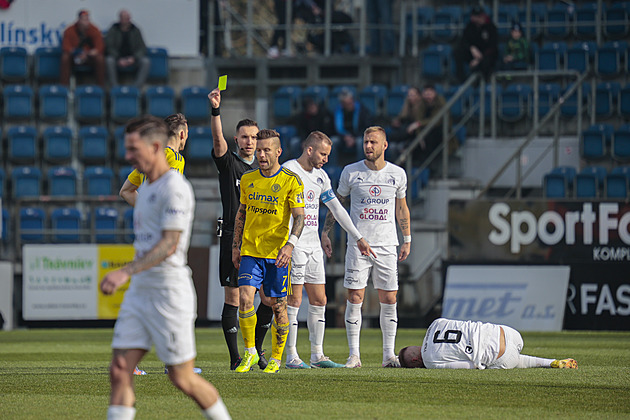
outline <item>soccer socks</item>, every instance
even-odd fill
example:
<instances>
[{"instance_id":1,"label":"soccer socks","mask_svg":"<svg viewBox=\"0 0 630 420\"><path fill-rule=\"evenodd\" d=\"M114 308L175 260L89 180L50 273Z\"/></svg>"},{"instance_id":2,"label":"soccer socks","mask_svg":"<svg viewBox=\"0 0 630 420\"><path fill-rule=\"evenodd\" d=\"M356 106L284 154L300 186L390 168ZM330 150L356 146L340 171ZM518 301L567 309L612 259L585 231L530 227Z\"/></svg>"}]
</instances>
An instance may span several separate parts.
<instances>
[{"instance_id":1,"label":"soccer socks","mask_svg":"<svg viewBox=\"0 0 630 420\"><path fill-rule=\"evenodd\" d=\"M256 313L253 306L247 311L243 312L239 310L239 322L243 337L244 343L245 348L250 349L255 347L256 331L257 318Z\"/></svg>"},{"instance_id":2,"label":"soccer socks","mask_svg":"<svg viewBox=\"0 0 630 420\"><path fill-rule=\"evenodd\" d=\"M219 397L216 403L204 410L202 410L202 413L205 418L211 420L230 420L231 418L221 398Z\"/></svg>"},{"instance_id":3,"label":"soccer socks","mask_svg":"<svg viewBox=\"0 0 630 420\"><path fill-rule=\"evenodd\" d=\"M274 318L271 328L272 332L272 353L271 358L276 359L280 363L282 359L282 355L284 350L289 329L289 323L283 324L277 324Z\"/></svg>"},{"instance_id":4,"label":"soccer socks","mask_svg":"<svg viewBox=\"0 0 630 420\"><path fill-rule=\"evenodd\" d=\"M273 315L273 311L271 307L266 305L261 302L258 307L256 314L257 320L255 327L255 346L259 354L262 354L262 347L264 340L265 336L267 332L271 326Z\"/></svg>"},{"instance_id":5,"label":"soccer socks","mask_svg":"<svg viewBox=\"0 0 630 420\"><path fill-rule=\"evenodd\" d=\"M362 321L362 315L361 313L362 303L356 304L347 301L345 316L346 330L350 356L355 355L360 357L360 333Z\"/></svg>"},{"instance_id":6,"label":"soccer socks","mask_svg":"<svg viewBox=\"0 0 630 420\"><path fill-rule=\"evenodd\" d=\"M309 338L311 345L311 361L315 361L324 355L323 350L323 343L325 328L325 306L316 306L309 304L308 307L308 312L307 323L309 334Z\"/></svg>"},{"instance_id":7,"label":"soccer socks","mask_svg":"<svg viewBox=\"0 0 630 420\"><path fill-rule=\"evenodd\" d=\"M517 368L538 368L542 367L547 368L551 367L551 363L555 360L554 359L550 359L531 356L525 355L519 355L518 363Z\"/></svg>"},{"instance_id":8,"label":"soccer socks","mask_svg":"<svg viewBox=\"0 0 630 420\"><path fill-rule=\"evenodd\" d=\"M391 304L380 303L380 326L382 331L383 341L383 362L395 356L395 351L394 353L398 321L397 314L397 303Z\"/></svg>"},{"instance_id":9,"label":"soccer socks","mask_svg":"<svg viewBox=\"0 0 630 420\"><path fill-rule=\"evenodd\" d=\"M297 318L299 307L295 307L287 305L287 312L289 323L288 335L286 341L286 349L287 363L299 356L298 355L296 347L298 327L298 322Z\"/></svg>"},{"instance_id":10,"label":"soccer socks","mask_svg":"<svg viewBox=\"0 0 630 420\"><path fill-rule=\"evenodd\" d=\"M240 358L237 339L238 335L239 316L238 318L238 307L230 304L224 303L221 318L223 332L230 356L230 363L233 364Z\"/></svg>"},{"instance_id":11,"label":"soccer socks","mask_svg":"<svg viewBox=\"0 0 630 420\"><path fill-rule=\"evenodd\" d=\"M107 420L133 420L135 416L136 410L134 407L130 407L117 405L109 405L107 413Z\"/></svg>"}]
</instances>

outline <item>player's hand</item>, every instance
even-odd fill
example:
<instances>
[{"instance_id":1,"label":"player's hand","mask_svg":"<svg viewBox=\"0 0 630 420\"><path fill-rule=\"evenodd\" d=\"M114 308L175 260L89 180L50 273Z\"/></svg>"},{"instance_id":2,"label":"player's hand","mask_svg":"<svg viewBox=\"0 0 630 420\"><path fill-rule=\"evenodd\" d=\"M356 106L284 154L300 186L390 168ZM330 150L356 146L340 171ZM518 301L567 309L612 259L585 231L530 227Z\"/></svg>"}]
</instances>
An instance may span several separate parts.
<instances>
[{"instance_id":1,"label":"player's hand","mask_svg":"<svg viewBox=\"0 0 630 420\"><path fill-rule=\"evenodd\" d=\"M217 88L213 89L208 95L208 97L210 100L212 108L219 108L220 106L221 99L220 90Z\"/></svg>"},{"instance_id":2,"label":"player's hand","mask_svg":"<svg viewBox=\"0 0 630 420\"><path fill-rule=\"evenodd\" d=\"M290 262L293 249L293 245L287 243L280 249L275 263L276 267L283 268L288 266Z\"/></svg>"},{"instance_id":3,"label":"player's hand","mask_svg":"<svg viewBox=\"0 0 630 420\"><path fill-rule=\"evenodd\" d=\"M361 253L361 255L368 256L371 254L376 260L376 255L368 243L365 239L366 238L361 238L358 242L357 240L357 245Z\"/></svg>"},{"instance_id":4,"label":"player's hand","mask_svg":"<svg viewBox=\"0 0 630 420\"><path fill-rule=\"evenodd\" d=\"M128 281L130 276L126 272L121 269L109 272L105 275L102 280L100 286L101 291L106 295L110 295L114 293L117 289Z\"/></svg>"},{"instance_id":5,"label":"player's hand","mask_svg":"<svg viewBox=\"0 0 630 420\"><path fill-rule=\"evenodd\" d=\"M331 241L327 234L322 234L321 237L321 244L322 248L329 259L332 255L332 246Z\"/></svg>"},{"instance_id":6,"label":"player's hand","mask_svg":"<svg viewBox=\"0 0 630 420\"><path fill-rule=\"evenodd\" d=\"M232 261L236 269L238 270L240 266L241 256L240 249L235 247L233 247L232 250Z\"/></svg>"},{"instance_id":7,"label":"player's hand","mask_svg":"<svg viewBox=\"0 0 630 420\"><path fill-rule=\"evenodd\" d=\"M409 241L408 243L404 243L400 246L400 250L398 259L399 261L403 261L409 256L411 243Z\"/></svg>"}]
</instances>

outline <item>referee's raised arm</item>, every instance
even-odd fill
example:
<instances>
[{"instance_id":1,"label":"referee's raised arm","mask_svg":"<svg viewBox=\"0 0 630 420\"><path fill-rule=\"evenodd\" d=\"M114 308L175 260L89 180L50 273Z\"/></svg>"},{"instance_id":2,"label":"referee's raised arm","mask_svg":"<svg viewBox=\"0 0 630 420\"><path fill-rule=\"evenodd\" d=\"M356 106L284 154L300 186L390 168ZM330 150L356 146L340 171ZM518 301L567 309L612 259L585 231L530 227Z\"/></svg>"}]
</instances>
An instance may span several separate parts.
<instances>
[{"instance_id":1,"label":"referee's raised arm","mask_svg":"<svg viewBox=\"0 0 630 420\"><path fill-rule=\"evenodd\" d=\"M213 142L214 156L218 158L222 157L229 150L228 144L223 135L221 118L220 117L220 112L221 94L219 89L215 88L212 92L209 93L208 97L211 103L211 127Z\"/></svg>"}]
</instances>

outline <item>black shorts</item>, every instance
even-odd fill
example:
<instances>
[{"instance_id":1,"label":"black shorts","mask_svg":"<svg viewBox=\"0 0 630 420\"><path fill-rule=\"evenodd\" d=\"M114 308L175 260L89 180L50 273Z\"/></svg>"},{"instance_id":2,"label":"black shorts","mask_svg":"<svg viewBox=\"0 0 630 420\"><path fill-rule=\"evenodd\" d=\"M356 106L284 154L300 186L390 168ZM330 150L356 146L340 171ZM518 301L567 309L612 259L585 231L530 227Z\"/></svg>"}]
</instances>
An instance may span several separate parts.
<instances>
[{"instance_id":1,"label":"black shorts","mask_svg":"<svg viewBox=\"0 0 630 420\"><path fill-rule=\"evenodd\" d=\"M219 264L220 274L219 279L222 287L238 287L238 271L235 267L232 261L232 252L233 232L226 231L224 230L222 235L220 238L220 259Z\"/></svg>"}]
</instances>

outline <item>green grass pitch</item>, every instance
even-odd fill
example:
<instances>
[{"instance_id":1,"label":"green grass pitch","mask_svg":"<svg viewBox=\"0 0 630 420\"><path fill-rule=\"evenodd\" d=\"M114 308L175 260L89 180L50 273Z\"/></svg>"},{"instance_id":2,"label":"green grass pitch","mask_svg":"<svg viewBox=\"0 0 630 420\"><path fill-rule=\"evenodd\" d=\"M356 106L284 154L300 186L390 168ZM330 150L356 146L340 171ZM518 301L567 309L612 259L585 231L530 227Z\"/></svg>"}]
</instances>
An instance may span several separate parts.
<instances>
[{"instance_id":1,"label":"green grass pitch","mask_svg":"<svg viewBox=\"0 0 630 420\"><path fill-rule=\"evenodd\" d=\"M506 418L630 418L630 332L590 332L524 333L524 354L553 358L572 357L578 361L579 370L536 369L484 370L381 369L381 335L378 329L363 329L361 342L363 369L282 370L276 375L265 375L258 369L242 375L229 371L227 353L221 328L199 328L197 332L198 366L203 369L202 375L218 388L234 419L331 419ZM65 329L61 330L24 330L0 333L0 419L102 419L106 417L109 391L108 367L110 356L111 329ZM195 404L173 387L163 373L162 365L151 351L141 365L149 375L135 378L137 419L187 419L202 418ZM344 362L347 355L347 344L344 329L330 329L326 331L325 352L335 361ZM397 348L420 342L425 330L402 329L398 331ZM310 352L306 328L300 328L298 350L304 359L308 359ZM269 335L265 347L270 348Z\"/></svg>"}]
</instances>

